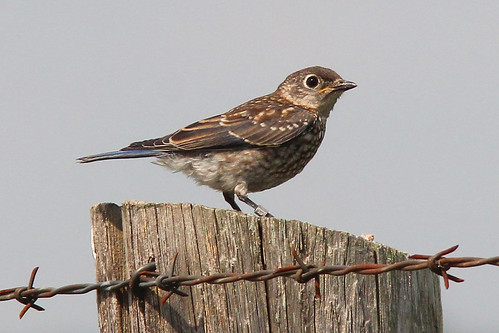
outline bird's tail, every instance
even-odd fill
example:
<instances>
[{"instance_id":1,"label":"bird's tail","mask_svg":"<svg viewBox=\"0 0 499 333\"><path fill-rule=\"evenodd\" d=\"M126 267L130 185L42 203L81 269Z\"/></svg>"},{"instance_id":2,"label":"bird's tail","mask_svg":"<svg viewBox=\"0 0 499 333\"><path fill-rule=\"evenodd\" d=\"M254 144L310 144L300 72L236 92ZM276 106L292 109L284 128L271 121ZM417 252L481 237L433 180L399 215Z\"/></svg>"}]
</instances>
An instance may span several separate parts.
<instances>
[{"instance_id":1,"label":"bird's tail","mask_svg":"<svg viewBox=\"0 0 499 333\"><path fill-rule=\"evenodd\" d=\"M116 151L104 153L82 157L77 159L77 162L82 163L86 163L103 160L116 159L127 159L134 158L153 157L163 155L165 154L165 152L153 150L129 150L127 151Z\"/></svg>"}]
</instances>

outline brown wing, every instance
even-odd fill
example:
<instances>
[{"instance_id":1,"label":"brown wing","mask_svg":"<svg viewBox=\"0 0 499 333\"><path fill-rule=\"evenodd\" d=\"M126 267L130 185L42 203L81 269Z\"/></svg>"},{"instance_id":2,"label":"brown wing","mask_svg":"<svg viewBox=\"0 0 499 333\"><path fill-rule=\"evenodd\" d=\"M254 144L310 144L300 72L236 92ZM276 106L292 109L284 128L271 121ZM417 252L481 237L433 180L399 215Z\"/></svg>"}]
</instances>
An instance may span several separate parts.
<instances>
[{"instance_id":1,"label":"brown wing","mask_svg":"<svg viewBox=\"0 0 499 333\"><path fill-rule=\"evenodd\" d=\"M316 115L308 110L286 104L280 103L269 96L264 96L248 102L239 106L224 114L201 120L162 138L133 143L122 150L149 149L154 149L170 151L206 149L222 149L234 147L261 146L273 146L281 144L297 136L316 120ZM269 102L273 106L268 108Z\"/></svg>"}]
</instances>

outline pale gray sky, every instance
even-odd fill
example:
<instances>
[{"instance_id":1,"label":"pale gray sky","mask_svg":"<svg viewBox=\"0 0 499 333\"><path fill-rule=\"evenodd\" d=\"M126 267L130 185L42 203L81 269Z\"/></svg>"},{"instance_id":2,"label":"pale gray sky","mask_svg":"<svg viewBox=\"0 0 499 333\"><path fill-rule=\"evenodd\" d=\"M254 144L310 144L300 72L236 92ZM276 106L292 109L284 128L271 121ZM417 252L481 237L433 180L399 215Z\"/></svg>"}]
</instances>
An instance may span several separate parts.
<instances>
[{"instance_id":1,"label":"pale gray sky","mask_svg":"<svg viewBox=\"0 0 499 333\"><path fill-rule=\"evenodd\" d=\"M289 2L231 4L200 2L195 5L182 1L114 2L3 2L0 6L0 127L2 170L0 174L2 226L0 289L27 284L32 267L41 266L35 286L59 286L72 283L95 281L90 241L89 206L99 202L121 202L132 199L156 202L190 202L229 209L220 194L143 160L114 161L84 165L74 163L77 157L121 148L134 141L161 136L194 121L223 112L254 97L271 92L291 72L312 65L330 67L359 86L343 95L329 120L327 133L319 152L301 174L282 186L251 196L279 217L303 220L328 228L376 235L376 241L410 253L430 254L459 243L458 256L494 256L499 254L499 100L497 92L499 84L498 1L408 2ZM497 311L499 304L499 269L491 267L451 271L467 281L443 291L445 332L495 332L499 326ZM21 322L17 317L22 306L14 301L0 303L0 328L2 332L25 332L29 330L57 332L89 332L98 330L94 292L85 296L60 296L38 302L47 309L43 314L31 310Z\"/></svg>"}]
</instances>

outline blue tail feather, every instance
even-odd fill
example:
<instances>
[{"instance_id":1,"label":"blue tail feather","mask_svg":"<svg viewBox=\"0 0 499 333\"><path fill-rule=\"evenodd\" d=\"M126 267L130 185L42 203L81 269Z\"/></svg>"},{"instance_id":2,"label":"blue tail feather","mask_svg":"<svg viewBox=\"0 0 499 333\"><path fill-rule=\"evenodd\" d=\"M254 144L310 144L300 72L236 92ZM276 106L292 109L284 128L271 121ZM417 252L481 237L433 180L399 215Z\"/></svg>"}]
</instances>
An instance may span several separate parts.
<instances>
[{"instance_id":1,"label":"blue tail feather","mask_svg":"<svg viewBox=\"0 0 499 333\"><path fill-rule=\"evenodd\" d=\"M126 151L116 151L87 156L76 159L80 163L86 163L103 160L114 159L125 159L134 158L153 157L163 155L165 154L165 152L154 150L130 150Z\"/></svg>"}]
</instances>

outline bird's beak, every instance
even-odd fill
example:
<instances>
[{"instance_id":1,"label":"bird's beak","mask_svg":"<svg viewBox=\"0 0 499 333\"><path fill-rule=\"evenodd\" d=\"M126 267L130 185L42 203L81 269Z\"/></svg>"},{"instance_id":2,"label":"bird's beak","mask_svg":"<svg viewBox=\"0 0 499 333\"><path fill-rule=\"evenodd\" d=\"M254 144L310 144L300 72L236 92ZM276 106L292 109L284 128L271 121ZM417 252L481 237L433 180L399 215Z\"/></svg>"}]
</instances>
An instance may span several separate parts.
<instances>
[{"instance_id":1,"label":"bird's beak","mask_svg":"<svg viewBox=\"0 0 499 333\"><path fill-rule=\"evenodd\" d=\"M332 89L335 91L344 91L357 87L357 84L353 82L349 81L342 80L337 82L336 82Z\"/></svg>"},{"instance_id":2,"label":"bird's beak","mask_svg":"<svg viewBox=\"0 0 499 333\"><path fill-rule=\"evenodd\" d=\"M345 91L356 87L357 85L356 83L349 81L342 80L335 82L333 86L329 86L321 89L317 92L321 93L325 92L329 94L330 92L339 91Z\"/></svg>"}]
</instances>

